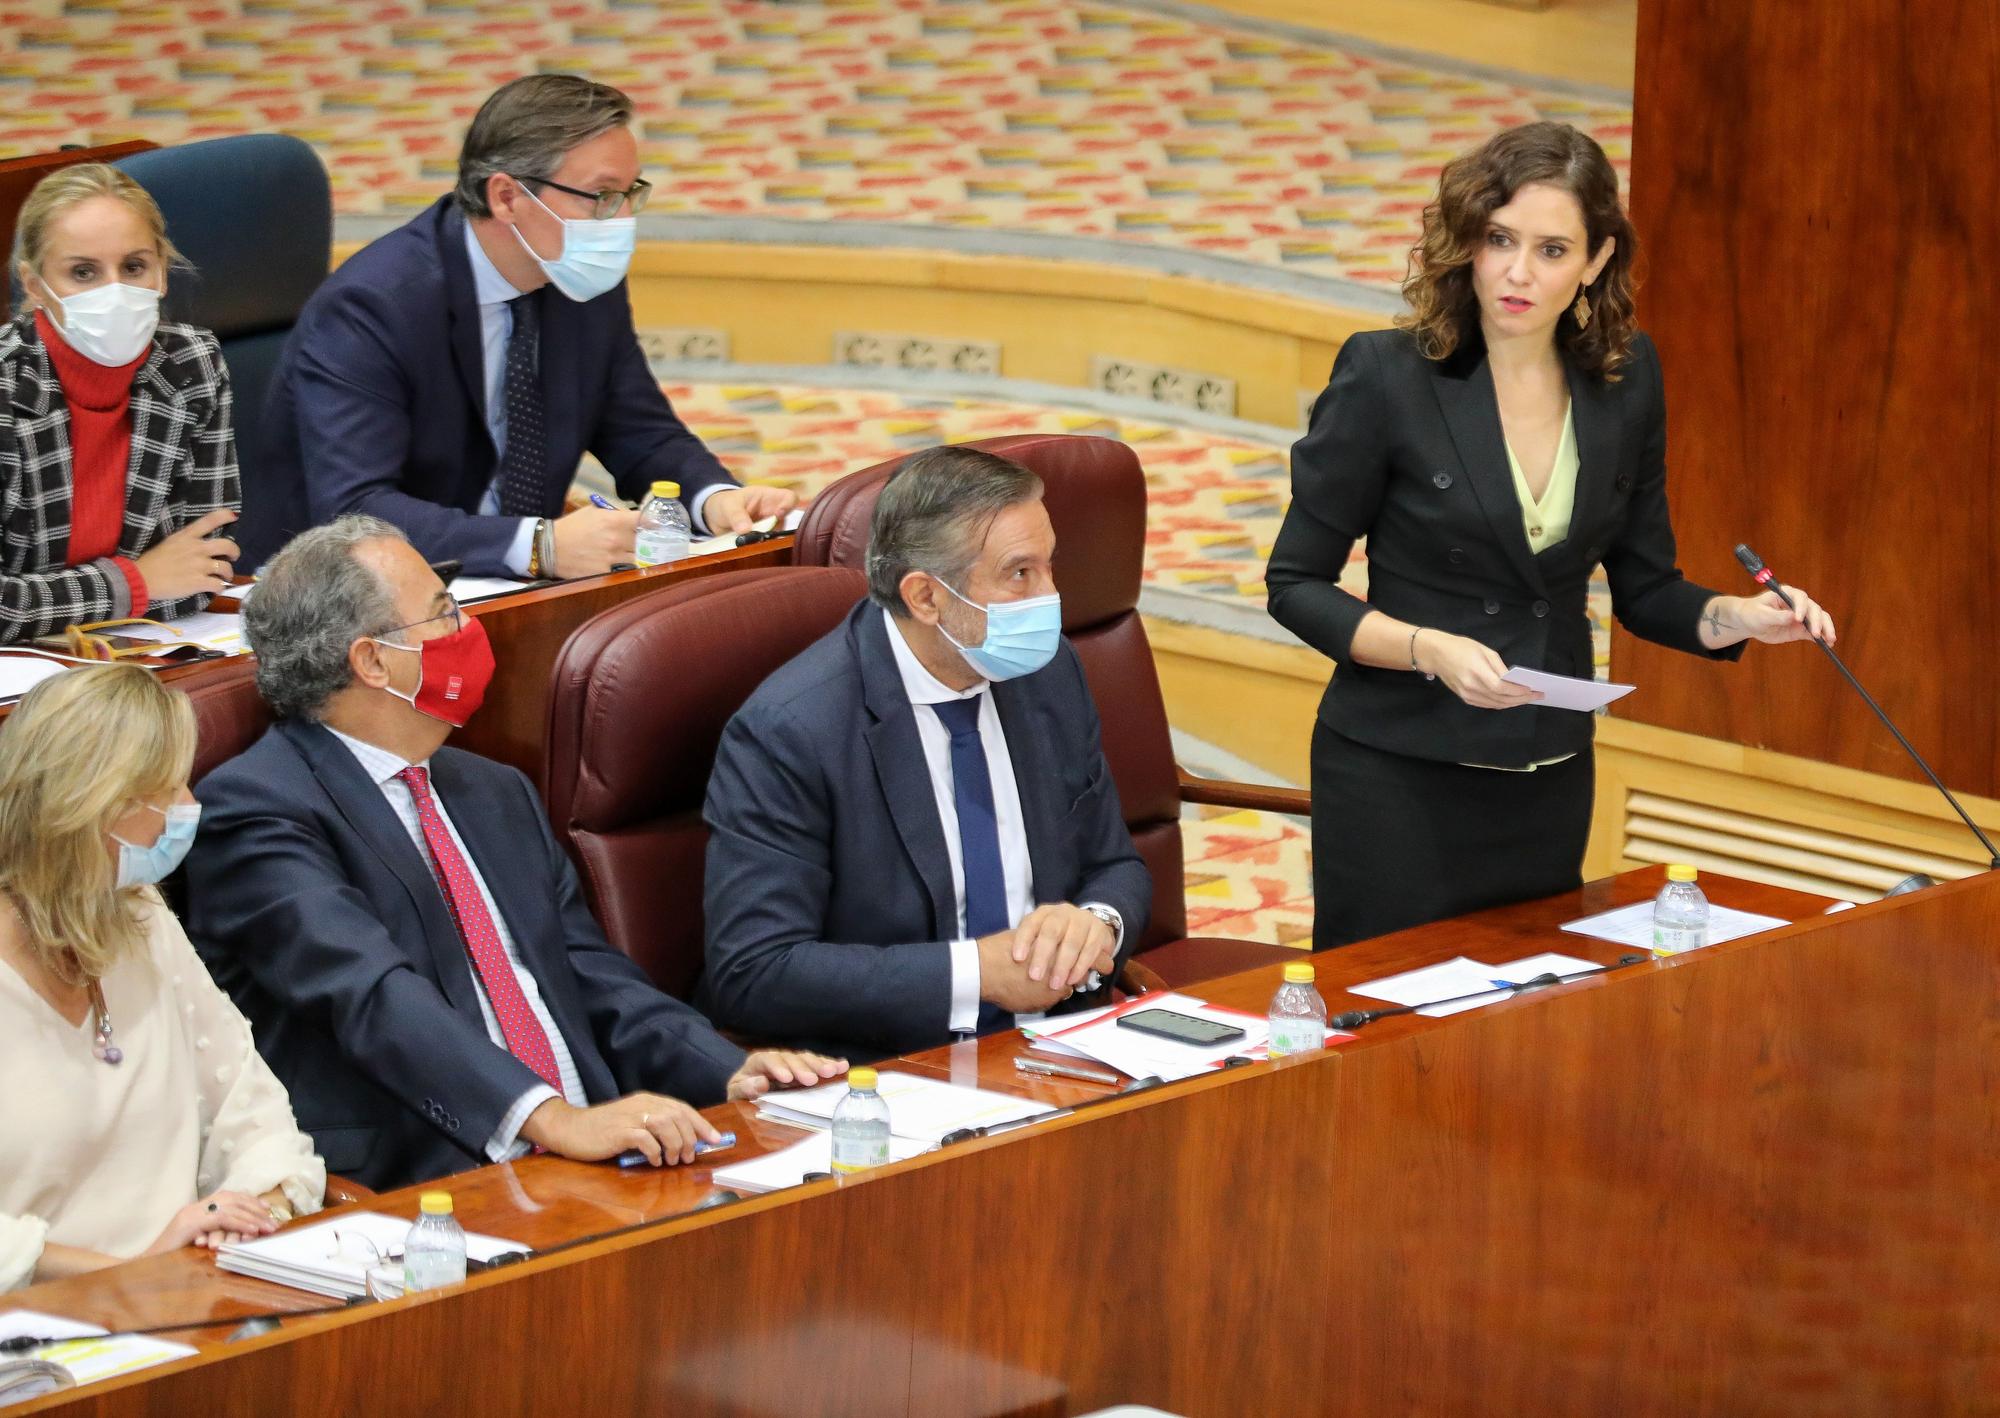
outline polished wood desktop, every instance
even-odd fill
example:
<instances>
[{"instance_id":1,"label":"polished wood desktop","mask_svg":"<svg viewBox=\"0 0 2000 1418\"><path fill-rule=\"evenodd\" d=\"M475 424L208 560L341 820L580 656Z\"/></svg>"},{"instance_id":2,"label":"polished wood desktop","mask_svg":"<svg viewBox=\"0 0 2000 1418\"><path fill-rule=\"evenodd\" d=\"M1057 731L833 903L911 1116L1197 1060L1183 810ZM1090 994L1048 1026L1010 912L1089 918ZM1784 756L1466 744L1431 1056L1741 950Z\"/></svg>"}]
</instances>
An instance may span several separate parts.
<instances>
[{"instance_id":1,"label":"polished wood desktop","mask_svg":"<svg viewBox=\"0 0 2000 1418\"><path fill-rule=\"evenodd\" d=\"M294 1320L264 1338L221 1343L238 1316L322 1305L314 1297L218 1272L191 1250L7 1296L7 1304L123 1327L210 1317L197 1359L18 1410L93 1413L395 1413L1064 1414L1129 1401L1184 1414L1499 1413L1739 1414L1975 1411L2000 1389L2000 1355L1988 1323L2000 1269L1992 1225L2000 1165L1992 1060L2000 1056L2000 878L1986 876L1827 917L1822 899L1716 878L1706 883L1717 902L1794 919L1791 928L1447 1017L1384 1019L1317 1057L1234 1069L1135 1094L1017 1075L1011 1034L916 1055L901 1066L1068 1104L1110 1102L879 1170L685 1215L711 1188L709 1166L634 1173L540 1157L449 1181L466 1225L541 1246L661 1217L659 1225L529 1260L447 1292ZM1612 964L1620 948L1556 930L1562 920L1652 895L1660 874L1646 870L1547 900L1400 933L1314 958L1333 1010L1371 1006L1341 987L1462 954L1493 964L1552 949ZM709 1111L746 1157L799 1136L730 1105ZM1261 1011L1277 974L1266 969L1201 987L1204 998ZM414 1215L414 1189L380 1197L376 1209Z\"/></svg>"}]
</instances>

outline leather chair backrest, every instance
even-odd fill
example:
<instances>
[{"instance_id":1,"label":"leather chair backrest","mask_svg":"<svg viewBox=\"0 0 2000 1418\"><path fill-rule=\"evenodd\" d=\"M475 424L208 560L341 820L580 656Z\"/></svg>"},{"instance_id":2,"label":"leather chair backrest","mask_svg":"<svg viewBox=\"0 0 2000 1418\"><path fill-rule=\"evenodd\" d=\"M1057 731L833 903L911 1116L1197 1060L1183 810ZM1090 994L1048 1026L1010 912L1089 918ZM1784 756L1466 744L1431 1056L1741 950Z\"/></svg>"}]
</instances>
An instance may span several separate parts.
<instances>
[{"instance_id":1,"label":"leather chair backrest","mask_svg":"<svg viewBox=\"0 0 2000 1418\"><path fill-rule=\"evenodd\" d=\"M575 859L594 912L612 943L636 960L663 990L692 999L704 957L703 871L708 836L701 811L714 758L727 721L765 678L835 627L866 591L863 577L846 570L770 568L705 577L634 599L601 614L575 630L558 655L552 677L543 797L556 833Z\"/></svg>"},{"instance_id":2,"label":"leather chair backrest","mask_svg":"<svg viewBox=\"0 0 2000 1418\"><path fill-rule=\"evenodd\" d=\"M194 707L197 729L197 741L190 783L199 783L209 772L253 746L273 721L269 710L255 688L255 663L246 659L217 671L189 676L181 683Z\"/></svg>"},{"instance_id":3,"label":"leather chair backrest","mask_svg":"<svg viewBox=\"0 0 2000 1418\"><path fill-rule=\"evenodd\" d=\"M332 234L331 192L326 170L310 144L282 134L256 134L213 139L132 154L115 163L149 191L162 210L169 236L195 269L171 274L164 317L207 328L217 335L231 377L238 458L245 488L246 521L254 520L259 503L253 485L266 456L263 411L283 343L307 301L330 270Z\"/></svg>"},{"instance_id":4,"label":"leather chair backrest","mask_svg":"<svg viewBox=\"0 0 2000 1418\"><path fill-rule=\"evenodd\" d=\"M1103 726L1103 743L1128 827L1153 876L1153 916L1136 949L1143 950L1187 934L1178 773L1158 677L1137 608L1145 543L1146 483L1136 456L1126 444L1105 438L1038 433L983 440L968 445L1020 462L1040 476L1057 543L1054 572L1063 600L1063 629L1083 664ZM812 501L798 530L795 557L798 564L864 569L869 525L881 488L904 460L899 458L841 478Z\"/></svg>"}]
</instances>

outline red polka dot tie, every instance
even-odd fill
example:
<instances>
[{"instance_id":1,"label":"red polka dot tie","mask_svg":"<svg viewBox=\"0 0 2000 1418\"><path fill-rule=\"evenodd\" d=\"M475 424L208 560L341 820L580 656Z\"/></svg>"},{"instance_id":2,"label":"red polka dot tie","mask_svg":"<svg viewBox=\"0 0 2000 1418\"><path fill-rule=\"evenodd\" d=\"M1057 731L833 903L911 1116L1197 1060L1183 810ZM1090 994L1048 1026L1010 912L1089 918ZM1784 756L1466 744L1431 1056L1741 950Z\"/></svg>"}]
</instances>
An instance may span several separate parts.
<instances>
[{"instance_id":1,"label":"red polka dot tie","mask_svg":"<svg viewBox=\"0 0 2000 1418\"><path fill-rule=\"evenodd\" d=\"M412 766L396 775L407 785L414 801L434 874L498 1021L509 1050L560 1093L564 1085L546 1034L530 1008L470 869L438 812L424 767Z\"/></svg>"}]
</instances>

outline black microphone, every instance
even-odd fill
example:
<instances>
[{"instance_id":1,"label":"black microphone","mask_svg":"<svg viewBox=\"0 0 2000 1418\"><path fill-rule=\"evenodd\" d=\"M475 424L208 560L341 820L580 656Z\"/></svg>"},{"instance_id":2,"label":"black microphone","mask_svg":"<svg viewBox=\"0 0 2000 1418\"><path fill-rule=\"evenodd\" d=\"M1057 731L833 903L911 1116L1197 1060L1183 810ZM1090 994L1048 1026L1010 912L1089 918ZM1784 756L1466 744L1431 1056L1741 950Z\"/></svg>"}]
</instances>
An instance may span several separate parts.
<instances>
[{"instance_id":1,"label":"black microphone","mask_svg":"<svg viewBox=\"0 0 2000 1418\"><path fill-rule=\"evenodd\" d=\"M2000 870L2000 853L1935 772L1826 641L1815 633L1812 639L1941 794L1988 854L1990 870ZM1756 583L1775 592L1787 607L1797 614L1798 607L1784 586L1765 563L1745 544L1735 546L1735 557ZM1911 878L1898 885L1891 894L1913 889L1922 884Z\"/></svg>"}]
</instances>

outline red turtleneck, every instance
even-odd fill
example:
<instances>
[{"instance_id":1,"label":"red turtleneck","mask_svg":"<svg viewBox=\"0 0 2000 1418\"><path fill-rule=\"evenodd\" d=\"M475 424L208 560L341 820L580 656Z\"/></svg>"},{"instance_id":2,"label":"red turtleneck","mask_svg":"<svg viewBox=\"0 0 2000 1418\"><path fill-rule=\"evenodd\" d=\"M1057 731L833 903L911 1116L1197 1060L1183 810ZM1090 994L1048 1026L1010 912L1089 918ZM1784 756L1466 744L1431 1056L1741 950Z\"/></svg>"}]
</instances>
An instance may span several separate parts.
<instances>
[{"instance_id":1,"label":"red turtleneck","mask_svg":"<svg viewBox=\"0 0 2000 1418\"><path fill-rule=\"evenodd\" d=\"M134 377L150 355L150 347L128 365L103 367L71 348L45 311L37 310L36 324L70 413L72 505L67 564L73 566L104 557L112 558L130 585L133 616L145 615L149 597L143 580L132 561L117 555L125 513L132 430L129 407Z\"/></svg>"}]
</instances>

